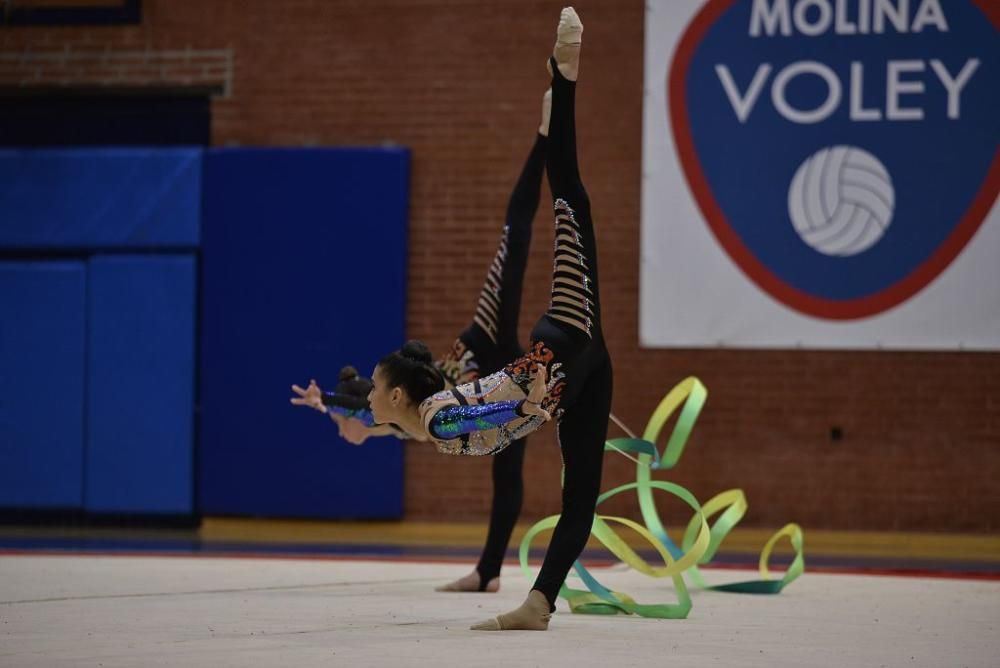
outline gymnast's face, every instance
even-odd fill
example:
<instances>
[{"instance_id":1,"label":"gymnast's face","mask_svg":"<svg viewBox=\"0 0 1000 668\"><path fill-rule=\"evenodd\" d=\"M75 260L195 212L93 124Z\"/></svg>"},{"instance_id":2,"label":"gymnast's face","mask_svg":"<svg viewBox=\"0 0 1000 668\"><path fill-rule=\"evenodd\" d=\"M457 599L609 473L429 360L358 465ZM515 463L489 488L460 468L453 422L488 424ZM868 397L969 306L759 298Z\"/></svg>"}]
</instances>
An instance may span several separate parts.
<instances>
[{"instance_id":1,"label":"gymnast's face","mask_svg":"<svg viewBox=\"0 0 1000 668\"><path fill-rule=\"evenodd\" d=\"M380 367L376 366L372 376L373 385L368 397L371 410L375 422L380 424L392 422L398 422L407 404L405 394L401 387L390 387Z\"/></svg>"}]
</instances>

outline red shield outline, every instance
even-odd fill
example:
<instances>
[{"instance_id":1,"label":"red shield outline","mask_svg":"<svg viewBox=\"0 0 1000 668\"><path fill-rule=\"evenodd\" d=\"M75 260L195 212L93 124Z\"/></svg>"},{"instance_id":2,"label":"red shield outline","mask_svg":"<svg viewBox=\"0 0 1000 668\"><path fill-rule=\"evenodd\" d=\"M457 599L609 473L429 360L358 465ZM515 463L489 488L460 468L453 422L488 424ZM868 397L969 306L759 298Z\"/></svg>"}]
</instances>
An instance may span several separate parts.
<instances>
[{"instance_id":1,"label":"red shield outline","mask_svg":"<svg viewBox=\"0 0 1000 668\"><path fill-rule=\"evenodd\" d=\"M980 227L1000 192L1000 146L995 154L980 189L959 223L933 254L906 276L883 290L859 299L839 300L816 297L785 282L754 256L734 231L711 192L695 150L687 113L686 78L689 65L697 46L712 25L739 0L708 0L689 25L679 41L669 68L667 81L669 118L682 168L692 193L713 234L739 268L756 284L775 299L795 310L815 317L837 320L859 319L881 313L905 301L923 289L952 263ZM971 0L993 24L1000 32L1000 4L993 0Z\"/></svg>"}]
</instances>

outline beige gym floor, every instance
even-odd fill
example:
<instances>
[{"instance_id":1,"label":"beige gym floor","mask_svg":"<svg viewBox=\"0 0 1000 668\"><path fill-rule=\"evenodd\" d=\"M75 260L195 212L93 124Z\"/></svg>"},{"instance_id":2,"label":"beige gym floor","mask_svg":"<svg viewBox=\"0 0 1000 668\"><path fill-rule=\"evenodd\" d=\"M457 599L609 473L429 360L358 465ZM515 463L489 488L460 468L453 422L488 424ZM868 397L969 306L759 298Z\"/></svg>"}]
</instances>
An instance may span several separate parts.
<instances>
[{"instance_id":1,"label":"beige gym floor","mask_svg":"<svg viewBox=\"0 0 1000 668\"><path fill-rule=\"evenodd\" d=\"M608 666L742 666L997 667L1000 660L1000 580L807 573L777 596L742 595L693 590L694 607L686 621L575 615L561 605L547 632L480 633L468 631L469 624L519 605L529 584L516 568L507 565L499 594L436 594L432 587L470 571L470 564L333 558L281 558L0 554L0 667L96 666ZM672 601L671 585L618 567L592 571L604 583L643 602ZM704 571L713 582L754 578L756 573L723 569Z\"/></svg>"}]
</instances>

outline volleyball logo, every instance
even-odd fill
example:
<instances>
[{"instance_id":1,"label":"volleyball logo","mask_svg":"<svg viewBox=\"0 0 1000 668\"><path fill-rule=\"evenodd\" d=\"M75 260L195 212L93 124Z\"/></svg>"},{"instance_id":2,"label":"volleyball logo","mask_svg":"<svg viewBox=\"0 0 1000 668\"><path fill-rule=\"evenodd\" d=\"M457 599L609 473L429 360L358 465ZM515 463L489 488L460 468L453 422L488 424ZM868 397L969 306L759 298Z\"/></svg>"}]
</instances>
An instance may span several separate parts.
<instances>
[{"instance_id":1,"label":"volleyball logo","mask_svg":"<svg viewBox=\"0 0 1000 668\"><path fill-rule=\"evenodd\" d=\"M804 242L817 251L826 255L844 257L858 254L873 246L884 234L891 221L895 207L895 193L890 175L882 163L870 153L857 147L835 146L820 150L804 161L796 171L788 191L788 213L794 228Z\"/></svg>"},{"instance_id":2,"label":"volleyball logo","mask_svg":"<svg viewBox=\"0 0 1000 668\"><path fill-rule=\"evenodd\" d=\"M996 0L704 0L671 52L665 100L677 158L703 220L721 248L749 281L784 305L810 317L838 320L867 318L888 311L919 293L945 270L972 241L1000 194L1000 95L995 73L1000 57L1000 2ZM651 163L649 175L662 168Z\"/></svg>"}]
</instances>

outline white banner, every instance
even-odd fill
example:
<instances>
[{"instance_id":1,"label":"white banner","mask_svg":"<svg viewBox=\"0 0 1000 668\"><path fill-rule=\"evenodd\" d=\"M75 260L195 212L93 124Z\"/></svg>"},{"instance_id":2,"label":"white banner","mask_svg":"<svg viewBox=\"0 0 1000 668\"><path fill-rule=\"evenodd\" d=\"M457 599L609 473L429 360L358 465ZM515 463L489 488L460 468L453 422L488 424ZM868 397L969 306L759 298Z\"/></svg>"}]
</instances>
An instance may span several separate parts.
<instances>
[{"instance_id":1,"label":"white banner","mask_svg":"<svg viewBox=\"0 0 1000 668\"><path fill-rule=\"evenodd\" d=\"M640 345L653 347L860 348L1000 350L1000 39L1000 3L990 0L660 0L646 3L640 318Z\"/></svg>"}]
</instances>

